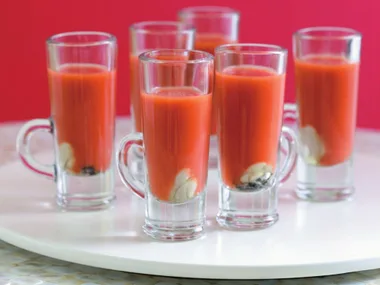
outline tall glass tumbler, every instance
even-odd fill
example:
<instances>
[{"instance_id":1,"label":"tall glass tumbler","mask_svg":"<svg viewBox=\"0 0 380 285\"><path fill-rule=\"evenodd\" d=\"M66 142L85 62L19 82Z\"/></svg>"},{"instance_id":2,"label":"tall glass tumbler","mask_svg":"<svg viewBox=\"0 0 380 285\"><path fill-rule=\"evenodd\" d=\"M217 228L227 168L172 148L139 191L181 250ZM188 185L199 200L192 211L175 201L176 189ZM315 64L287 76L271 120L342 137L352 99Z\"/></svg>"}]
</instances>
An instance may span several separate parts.
<instances>
[{"instance_id":1,"label":"tall glass tumbler","mask_svg":"<svg viewBox=\"0 0 380 285\"><path fill-rule=\"evenodd\" d=\"M218 142L220 182L219 201L219 211L217 215L217 220L221 226L231 229L240 230L250 230L266 228L274 224L278 219L277 203L278 199L278 186L288 178L295 165L296 157L296 136L292 129L282 125L287 54L287 50L278 46L263 44L231 44L221 46L216 49L215 62L216 67L214 96L217 115L217 136ZM280 160L280 149L281 143L287 144L287 154L281 166Z\"/></svg>"},{"instance_id":2,"label":"tall glass tumbler","mask_svg":"<svg viewBox=\"0 0 380 285\"><path fill-rule=\"evenodd\" d=\"M353 168L353 157L354 137L356 122L361 42L361 33L348 28L330 27L315 27L298 30L293 37L293 48L295 64L296 94L297 107L293 106L293 110L297 118L298 134L300 144L297 168L297 184L296 193L299 198L316 201L331 201L348 199L354 193Z\"/></svg>"},{"instance_id":3,"label":"tall glass tumbler","mask_svg":"<svg viewBox=\"0 0 380 285\"><path fill-rule=\"evenodd\" d=\"M59 206L68 210L87 210L102 209L109 206L115 197L114 190L114 145L116 94L116 65L117 49L116 38L108 33L98 32L79 32L58 33L47 40L47 68L50 98L51 117L47 119L37 119L27 122L20 130L17 139L17 150L24 165L33 171L55 180L57 187L56 201ZM51 165L44 165L35 160L30 152L29 143L32 136L39 131L44 131L52 133L54 140L55 163Z\"/></svg>"},{"instance_id":4,"label":"tall glass tumbler","mask_svg":"<svg viewBox=\"0 0 380 285\"><path fill-rule=\"evenodd\" d=\"M143 228L146 234L156 239L175 241L196 239L204 234L206 193L206 186L208 171L209 139L210 133L214 66L213 56L205 52L175 49L165 49L146 52L140 55L141 96L143 132L132 133L124 137L121 142L118 153L118 168L120 176L125 185L132 190L140 197L145 199L145 224ZM133 155L137 149L143 154L145 179L141 180L134 172L131 166L138 160L143 159Z\"/></svg>"},{"instance_id":5,"label":"tall glass tumbler","mask_svg":"<svg viewBox=\"0 0 380 285\"><path fill-rule=\"evenodd\" d=\"M196 28L195 49L207 52L214 55L216 47L225 44L235 43L238 42L240 16L239 12L228 7L214 6L200 6L196 7L191 7L185 8L179 11L178 16L179 20L185 23L192 25ZM215 108L213 108L211 136L210 147L210 168L217 168L217 154L216 131L216 115Z\"/></svg>"},{"instance_id":6,"label":"tall glass tumbler","mask_svg":"<svg viewBox=\"0 0 380 285\"><path fill-rule=\"evenodd\" d=\"M134 130L138 132L142 131L142 124L141 119L142 115L140 93L140 88L139 63L138 58L140 54L147 51L157 49L188 49L190 50L194 48L195 30L192 25L173 21L154 21L150 22L141 22L130 25L130 89L131 111Z\"/></svg>"}]
</instances>

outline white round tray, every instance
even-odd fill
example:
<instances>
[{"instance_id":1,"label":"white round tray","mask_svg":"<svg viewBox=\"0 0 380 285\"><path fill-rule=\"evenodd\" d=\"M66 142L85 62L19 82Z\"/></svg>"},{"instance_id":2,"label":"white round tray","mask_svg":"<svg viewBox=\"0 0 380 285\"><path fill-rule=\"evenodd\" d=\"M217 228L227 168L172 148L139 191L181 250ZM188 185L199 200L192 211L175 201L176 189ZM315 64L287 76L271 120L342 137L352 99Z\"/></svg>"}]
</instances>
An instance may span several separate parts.
<instances>
[{"instance_id":1,"label":"white round tray","mask_svg":"<svg viewBox=\"0 0 380 285\"><path fill-rule=\"evenodd\" d=\"M355 155L355 165L357 192L352 201L332 203L311 203L298 201L293 197L291 189L294 184L295 175L281 190L279 205L280 221L271 228L253 232L241 232L225 231L218 227L214 219L217 209L217 176L215 171L210 171L208 191L208 222L207 233L204 238L190 242L168 243L154 241L143 234L141 227L143 223L144 207L143 201L133 195L118 182L118 199L113 209L100 212L79 213L61 212L55 207L54 198L55 187L54 183L30 172L18 162L0 167L0 239L24 249L55 258L91 266L147 274L194 278L237 279L260 279L300 277L326 275L380 268L380 189L377 181L380 177L380 134L368 133L360 138ZM48 154L42 154L40 158L47 158Z\"/></svg>"}]
</instances>

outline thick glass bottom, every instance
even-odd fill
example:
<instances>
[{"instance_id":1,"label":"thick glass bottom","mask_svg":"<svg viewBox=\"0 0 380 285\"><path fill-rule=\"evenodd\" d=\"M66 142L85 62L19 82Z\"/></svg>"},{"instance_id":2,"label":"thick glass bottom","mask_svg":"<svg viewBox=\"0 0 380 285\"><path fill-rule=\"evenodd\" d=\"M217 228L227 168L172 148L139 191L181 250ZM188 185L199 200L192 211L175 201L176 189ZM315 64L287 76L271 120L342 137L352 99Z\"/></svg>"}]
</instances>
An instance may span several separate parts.
<instances>
[{"instance_id":1,"label":"thick glass bottom","mask_svg":"<svg viewBox=\"0 0 380 285\"><path fill-rule=\"evenodd\" d=\"M338 201L347 200L351 198L355 191L354 187L342 188L324 188L308 187L308 185L302 185L298 183L296 191L296 195L299 199L317 202L331 202Z\"/></svg>"},{"instance_id":2,"label":"thick glass bottom","mask_svg":"<svg viewBox=\"0 0 380 285\"><path fill-rule=\"evenodd\" d=\"M217 216L216 220L221 226L227 229L236 230L255 230L264 229L269 227L273 225L278 221L279 217L278 213L270 215L264 215L248 213L237 213L226 211L220 211Z\"/></svg>"},{"instance_id":3,"label":"thick glass bottom","mask_svg":"<svg viewBox=\"0 0 380 285\"><path fill-rule=\"evenodd\" d=\"M299 199L318 202L340 201L350 199L355 191L353 179L353 167L352 158L340 164L332 166L317 166L308 164L299 156L297 164L297 184L295 194Z\"/></svg>"},{"instance_id":4,"label":"thick glass bottom","mask_svg":"<svg viewBox=\"0 0 380 285\"><path fill-rule=\"evenodd\" d=\"M183 241L196 239L200 237L204 234L206 194L206 191L204 191L194 198L183 203L173 203L157 200L151 193L149 189L146 190L145 221L145 225L143 227L144 232L149 236L155 239L165 241Z\"/></svg>"},{"instance_id":5,"label":"thick glass bottom","mask_svg":"<svg viewBox=\"0 0 380 285\"><path fill-rule=\"evenodd\" d=\"M116 197L114 196L102 196L98 197L81 195L57 195L56 200L57 204L62 210L71 211L92 211L103 210L111 207Z\"/></svg>"},{"instance_id":6,"label":"thick glass bottom","mask_svg":"<svg viewBox=\"0 0 380 285\"><path fill-rule=\"evenodd\" d=\"M164 241L188 241L200 238L204 235L204 224L190 223L185 224L165 223L157 224L157 223L146 218L143 228L144 232L149 236L157 240Z\"/></svg>"},{"instance_id":7,"label":"thick glass bottom","mask_svg":"<svg viewBox=\"0 0 380 285\"><path fill-rule=\"evenodd\" d=\"M59 169L57 183L57 187L58 189L56 197L56 201L58 205L62 210L71 211L87 211L102 210L110 207L115 199L114 182L114 172L112 166L110 169L104 172L89 176L73 175Z\"/></svg>"},{"instance_id":8,"label":"thick glass bottom","mask_svg":"<svg viewBox=\"0 0 380 285\"><path fill-rule=\"evenodd\" d=\"M238 189L233 189L221 184L219 196L219 211L216 220L223 228L234 230L255 230L267 228L276 223L279 217L277 211L277 186L276 184L268 188L264 188L258 191L245 191Z\"/></svg>"}]
</instances>

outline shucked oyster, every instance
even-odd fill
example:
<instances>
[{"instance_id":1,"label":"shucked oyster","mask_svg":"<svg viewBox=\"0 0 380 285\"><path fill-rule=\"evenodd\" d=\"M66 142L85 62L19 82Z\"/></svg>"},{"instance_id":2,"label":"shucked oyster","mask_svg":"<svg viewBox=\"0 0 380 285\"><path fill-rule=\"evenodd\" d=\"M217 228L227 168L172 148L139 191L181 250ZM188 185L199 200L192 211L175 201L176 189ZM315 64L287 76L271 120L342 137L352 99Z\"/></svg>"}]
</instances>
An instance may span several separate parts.
<instances>
[{"instance_id":1,"label":"shucked oyster","mask_svg":"<svg viewBox=\"0 0 380 285\"><path fill-rule=\"evenodd\" d=\"M194 197L197 187L197 180L194 178L190 176L190 170L188 169L183 169L177 174L174 185L171 191L169 199L171 202L182 203Z\"/></svg>"},{"instance_id":2,"label":"shucked oyster","mask_svg":"<svg viewBox=\"0 0 380 285\"><path fill-rule=\"evenodd\" d=\"M301 153L306 163L313 165L318 165L320 160L325 154L325 148L323 142L316 131L313 127L308 125L300 129L299 133L300 133L301 146L300 147Z\"/></svg>"},{"instance_id":3,"label":"shucked oyster","mask_svg":"<svg viewBox=\"0 0 380 285\"><path fill-rule=\"evenodd\" d=\"M66 171L68 171L70 172L74 166L75 162L75 159L72 147L71 146L69 143L63 143L59 145L59 160L60 168Z\"/></svg>"},{"instance_id":4,"label":"shucked oyster","mask_svg":"<svg viewBox=\"0 0 380 285\"><path fill-rule=\"evenodd\" d=\"M263 162L262 162L251 165L240 178L241 185L237 185L239 189L244 190L258 190L266 186L270 183L271 179L273 176L273 167Z\"/></svg>"},{"instance_id":5,"label":"shucked oyster","mask_svg":"<svg viewBox=\"0 0 380 285\"><path fill-rule=\"evenodd\" d=\"M78 175L86 176L90 176L98 174L98 171L92 166L83 166L78 174L78 170L73 169L75 165L76 160L74 154L73 148L70 144L65 142L66 143L61 143L59 146L59 164L61 169L67 172L72 174L74 173Z\"/></svg>"}]
</instances>

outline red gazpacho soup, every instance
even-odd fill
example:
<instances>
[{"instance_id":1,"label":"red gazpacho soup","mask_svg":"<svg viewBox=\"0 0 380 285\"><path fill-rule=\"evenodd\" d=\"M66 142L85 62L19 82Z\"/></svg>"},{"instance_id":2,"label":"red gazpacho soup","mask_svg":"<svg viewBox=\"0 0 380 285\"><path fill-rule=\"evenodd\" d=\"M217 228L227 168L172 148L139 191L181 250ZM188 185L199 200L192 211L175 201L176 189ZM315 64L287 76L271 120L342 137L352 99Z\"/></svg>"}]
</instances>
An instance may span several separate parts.
<instances>
[{"instance_id":1,"label":"red gazpacho soup","mask_svg":"<svg viewBox=\"0 0 380 285\"><path fill-rule=\"evenodd\" d=\"M209 33L211 34L197 34L196 37L195 45L195 49L207 52L213 55L214 55L215 51L215 48L221 45L233 43L236 41L232 41L228 39L223 35L219 34L213 34Z\"/></svg>"},{"instance_id":2,"label":"red gazpacho soup","mask_svg":"<svg viewBox=\"0 0 380 285\"><path fill-rule=\"evenodd\" d=\"M143 116L143 131L146 161L149 179L150 192L157 198L162 201L179 203L184 202L194 197L204 190L206 184L208 167L209 143L212 99L211 94L203 94L198 90L192 87L162 87L154 90L149 94L141 93Z\"/></svg>"},{"instance_id":3,"label":"red gazpacho soup","mask_svg":"<svg viewBox=\"0 0 380 285\"><path fill-rule=\"evenodd\" d=\"M160 55L155 58L158 60L167 60L168 62L160 64L154 67L159 69L154 71L157 76L152 80L156 80L155 85L163 87L166 86L184 86L186 81L185 75L186 63L176 62L169 62L175 60L182 61L188 60L188 56L174 55ZM134 118L135 124L135 130L138 132L142 132L142 118L140 85L139 61L138 56L130 55L130 96Z\"/></svg>"},{"instance_id":4,"label":"red gazpacho soup","mask_svg":"<svg viewBox=\"0 0 380 285\"><path fill-rule=\"evenodd\" d=\"M115 111L115 71L109 71L104 67L100 65L90 64L68 64L60 67L59 71L48 70L48 75L50 91L50 97L52 118L54 123L54 131L57 139L58 149L58 154L60 165L63 170L76 175L92 175L97 173L106 171L110 168L113 158Z\"/></svg>"},{"instance_id":5,"label":"red gazpacho soup","mask_svg":"<svg viewBox=\"0 0 380 285\"><path fill-rule=\"evenodd\" d=\"M358 87L359 67L359 63L350 63L344 57L316 55L295 60L296 89L296 96L299 113L299 123L301 144L308 149L304 156L310 163L321 166L331 166L345 162L351 157L353 150L354 133L356 125L356 118Z\"/></svg>"},{"instance_id":6,"label":"red gazpacho soup","mask_svg":"<svg viewBox=\"0 0 380 285\"><path fill-rule=\"evenodd\" d=\"M195 49L207 52L213 55L215 54L215 48L221 45L234 43L237 41L232 41L228 39L223 35L219 34L197 34L196 37L195 45ZM212 117L211 130L211 134L216 134L216 112L214 111L215 107L213 107ZM215 101L213 101L213 106L215 106Z\"/></svg>"},{"instance_id":7,"label":"red gazpacho soup","mask_svg":"<svg viewBox=\"0 0 380 285\"><path fill-rule=\"evenodd\" d=\"M279 139L282 125L283 103L284 97L285 75L276 74L273 70L253 65L229 66L220 72L216 71L215 84L215 94L217 102L217 126L221 177L224 184L231 188L235 188L242 184L250 182L247 177L252 178L256 175L261 175L265 172L274 173L277 161Z\"/></svg>"}]
</instances>

